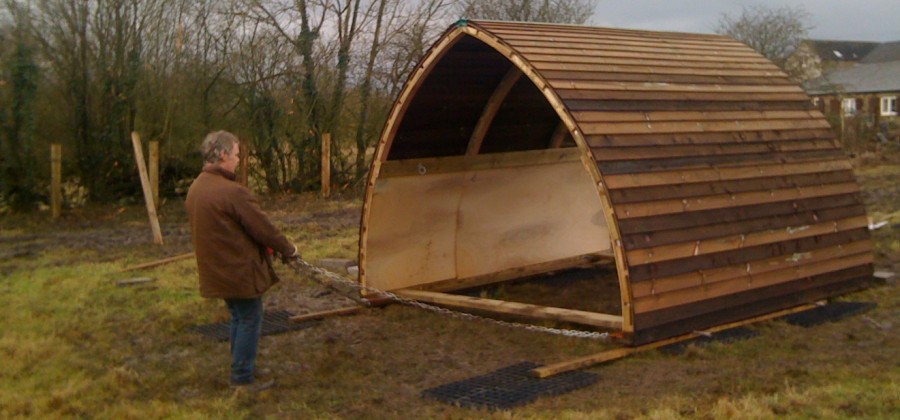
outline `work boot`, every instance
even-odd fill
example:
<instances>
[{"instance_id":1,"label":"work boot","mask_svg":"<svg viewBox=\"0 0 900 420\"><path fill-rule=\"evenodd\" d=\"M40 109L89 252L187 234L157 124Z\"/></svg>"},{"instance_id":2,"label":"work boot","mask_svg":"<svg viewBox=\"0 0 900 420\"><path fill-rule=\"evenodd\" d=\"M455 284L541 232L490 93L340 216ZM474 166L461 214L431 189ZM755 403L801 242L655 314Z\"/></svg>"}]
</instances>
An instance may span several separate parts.
<instances>
[{"instance_id":1,"label":"work boot","mask_svg":"<svg viewBox=\"0 0 900 420\"><path fill-rule=\"evenodd\" d=\"M259 368L261 369L256 369L254 373L254 376L256 380L266 380L272 377L272 373L271 369L265 368Z\"/></svg>"},{"instance_id":2,"label":"work boot","mask_svg":"<svg viewBox=\"0 0 900 420\"><path fill-rule=\"evenodd\" d=\"M264 381L256 381L246 384L232 384L231 386L235 391L235 393L257 393L274 387L275 383L275 379L271 379Z\"/></svg>"}]
</instances>

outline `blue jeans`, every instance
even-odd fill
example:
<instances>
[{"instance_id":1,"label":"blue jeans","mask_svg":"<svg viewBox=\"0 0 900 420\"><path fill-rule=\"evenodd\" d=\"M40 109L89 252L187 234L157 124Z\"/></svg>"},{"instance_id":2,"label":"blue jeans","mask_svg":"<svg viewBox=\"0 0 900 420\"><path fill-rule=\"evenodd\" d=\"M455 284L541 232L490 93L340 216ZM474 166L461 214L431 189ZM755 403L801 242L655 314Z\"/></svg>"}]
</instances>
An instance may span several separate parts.
<instances>
[{"instance_id":1,"label":"blue jeans","mask_svg":"<svg viewBox=\"0 0 900 420\"><path fill-rule=\"evenodd\" d=\"M230 339L232 360L231 369L231 383L236 384L248 384L254 382L254 372L259 340L262 328L263 308L261 297L253 299L224 299L231 314Z\"/></svg>"}]
</instances>

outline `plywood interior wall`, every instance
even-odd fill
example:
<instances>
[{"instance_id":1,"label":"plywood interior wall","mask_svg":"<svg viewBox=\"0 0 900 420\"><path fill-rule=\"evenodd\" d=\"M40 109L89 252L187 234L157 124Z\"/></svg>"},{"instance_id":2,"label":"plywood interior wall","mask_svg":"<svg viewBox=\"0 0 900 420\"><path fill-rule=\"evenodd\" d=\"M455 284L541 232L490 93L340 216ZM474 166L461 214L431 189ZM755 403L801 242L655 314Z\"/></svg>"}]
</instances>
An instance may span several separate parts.
<instances>
[{"instance_id":1,"label":"plywood interior wall","mask_svg":"<svg viewBox=\"0 0 900 420\"><path fill-rule=\"evenodd\" d=\"M385 162L373 191L367 243L366 284L382 290L392 290L448 280L475 277L513 268L559 260L586 254L610 252L609 232L593 181L578 158L580 152L576 149L560 151L534 151L466 157L438 158ZM554 152L558 157L547 159Z\"/></svg>"}]
</instances>

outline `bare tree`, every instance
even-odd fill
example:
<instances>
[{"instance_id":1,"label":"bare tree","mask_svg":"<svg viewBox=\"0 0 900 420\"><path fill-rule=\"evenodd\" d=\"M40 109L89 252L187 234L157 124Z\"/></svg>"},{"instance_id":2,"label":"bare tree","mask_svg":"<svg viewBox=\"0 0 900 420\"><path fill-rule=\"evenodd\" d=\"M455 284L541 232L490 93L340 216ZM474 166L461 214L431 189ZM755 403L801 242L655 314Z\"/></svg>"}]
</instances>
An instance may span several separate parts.
<instances>
[{"instance_id":1,"label":"bare tree","mask_svg":"<svg viewBox=\"0 0 900 420\"><path fill-rule=\"evenodd\" d=\"M96 200L118 199L136 190L128 132L137 129L148 139L159 140L163 150L161 188L195 172L195 141L214 127L228 127L254 144L254 178L263 180L270 191L317 188L321 133L333 133L333 174L348 184L363 177L367 162L366 150L373 144L394 97L434 39L458 16L454 10L457 0L0 0L0 52L4 77L0 86L0 122L5 149L0 154L0 165L22 167L13 158L8 137L13 131L34 140L34 144L61 141L74 159L65 172L80 177ZM31 12L26 31L30 44L17 45L12 6ZM29 77L16 84L10 75L16 71ZM23 105L16 115L11 109L13 101ZM36 170L37 186L47 177ZM175 180L166 178L168 169L174 169ZM5 175L0 190L9 191ZM29 82L36 73L39 89Z\"/></svg>"},{"instance_id":2,"label":"bare tree","mask_svg":"<svg viewBox=\"0 0 900 420\"><path fill-rule=\"evenodd\" d=\"M0 193L15 210L30 210L37 198L35 179L35 111L34 106L38 87L39 71L36 61L34 42L29 33L31 15L29 10L15 1L7 0L5 5L12 18L9 37L12 47L10 51L0 51L4 64L0 70L0 94L3 100L0 104L0 142L2 154L0 158ZM9 95L5 93L8 80L9 82ZM6 42L0 32L0 40Z\"/></svg>"},{"instance_id":3,"label":"bare tree","mask_svg":"<svg viewBox=\"0 0 900 420\"><path fill-rule=\"evenodd\" d=\"M382 38L382 28L385 21L385 12L387 4L390 0L377 0L378 5L375 17L375 26L370 46L366 68L362 80L360 88L360 107L355 136L354 138L356 147L355 172L355 178L360 179L364 178L366 151L370 142L366 137L366 133L369 117L373 74L376 62L381 51Z\"/></svg>"},{"instance_id":4,"label":"bare tree","mask_svg":"<svg viewBox=\"0 0 900 420\"><path fill-rule=\"evenodd\" d=\"M470 18L496 20L542 22L583 24L593 15L594 2L585 0L461 0L457 7L461 15Z\"/></svg>"},{"instance_id":5,"label":"bare tree","mask_svg":"<svg viewBox=\"0 0 900 420\"><path fill-rule=\"evenodd\" d=\"M759 6L743 7L740 15L734 16L726 14L722 15L715 30L719 34L727 35L746 44L772 61L781 68L785 68L786 60L812 28L808 21L811 15L800 6L796 7L785 6L775 9Z\"/></svg>"}]
</instances>

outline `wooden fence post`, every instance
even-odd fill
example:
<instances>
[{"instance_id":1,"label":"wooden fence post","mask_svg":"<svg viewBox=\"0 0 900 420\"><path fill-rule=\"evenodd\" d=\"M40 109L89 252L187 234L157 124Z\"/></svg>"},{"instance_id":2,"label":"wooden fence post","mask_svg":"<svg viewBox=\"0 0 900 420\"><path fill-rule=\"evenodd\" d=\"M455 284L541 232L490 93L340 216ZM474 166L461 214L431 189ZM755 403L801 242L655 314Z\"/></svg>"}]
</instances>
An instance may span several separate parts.
<instances>
[{"instance_id":1,"label":"wooden fence post","mask_svg":"<svg viewBox=\"0 0 900 420\"><path fill-rule=\"evenodd\" d=\"M148 144L148 150L149 154L148 159L148 174L152 195L154 205L156 210L159 210L160 206L159 195L159 141L150 141Z\"/></svg>"},{"instance_id":2,"label":"wooden fence post","mask_svg":"<svg viewBox=\"0 0 900 420\"><path fill-rule=\"evenodd\" d=\"M322 136L322 148L321 157L322 161L321 165L321 191L324 198L330 197L330 169L331 135L330 133L324 133Z\"/></svg>"},{"instance_id":3,"label":"wooden fence post","mask_svg":"<svg viewBox=\"0 0 900 420\"><path fill-rule=\"evenodd\" d=\"M155 243L163 246L163 240L154 202L145 164L141 142L138 132L132 132L132 140L135 156L148 214Z\"/></svg>"},{"instance_id":4,"label":"wooden fence post","mask_svg":"<svg viewBox=\"0 0 900 420\"><path fill-rule=\"evenodd\" d=\"M62 199L61 188L61 171L62 149L60 144L51 144L51 200L52 218L55 219L61 217L61 203Z\"/></svg>"}]
</instances>

